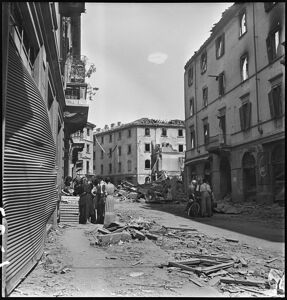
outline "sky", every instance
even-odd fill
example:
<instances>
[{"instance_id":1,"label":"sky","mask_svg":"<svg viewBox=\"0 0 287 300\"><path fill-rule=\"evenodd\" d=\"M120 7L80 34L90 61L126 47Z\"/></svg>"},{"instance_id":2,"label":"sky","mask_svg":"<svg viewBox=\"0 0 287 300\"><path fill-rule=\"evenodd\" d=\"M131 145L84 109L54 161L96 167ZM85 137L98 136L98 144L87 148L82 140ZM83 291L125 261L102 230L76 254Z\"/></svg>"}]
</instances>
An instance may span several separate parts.
<instances>
[{"instance_id":1,"label":"sky","mask_svg":"<svg viewBox=\"0 0 287 300\"><path fill-rule=\"evenodd\" d=\"M214 24L220 20L222 12L233 4L232 2L212 3L98 3L86 2L86 12L82 14L81 41L81 53L86 56L88 66L93 63L97 69L87 81L91 86L99 88L89 105L88 121L100 128L118 122L125 124L141 118L148 118L164 120L180 119L184 121L184 67L186 63L207 39Z\"/></svg>"}]
</instances>

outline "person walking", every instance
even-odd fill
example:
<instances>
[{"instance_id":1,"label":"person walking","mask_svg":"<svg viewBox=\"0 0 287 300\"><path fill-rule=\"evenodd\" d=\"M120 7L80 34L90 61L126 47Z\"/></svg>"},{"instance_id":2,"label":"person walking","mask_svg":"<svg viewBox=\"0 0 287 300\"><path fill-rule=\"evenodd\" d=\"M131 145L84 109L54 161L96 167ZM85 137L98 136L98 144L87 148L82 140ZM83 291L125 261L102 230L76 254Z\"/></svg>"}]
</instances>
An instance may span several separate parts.
<instances>
[{"instance_id":1,"label":"person walking","mask_svg":"<svg viewBox=\"0 0 287 300\"><path fill-rule=\"evenodd\" d=\"M94 201L93 199L94 197L92 193L93 185L91 182L86 182L84 185L84 190L86 193L86 210L87 222L90 222L94 224L96 223L96 218L94 205Z\"/></svg>"},{"instance_id":2,"label":"person walking","mask_svg":"<svg viewBox=\"0 0 287 300\"><path fill-rule=\"evenodd\" d=\"M83 177L80 182L75 189L75 191L80 198L79 199L79 224L86 224L87 220L87 216L86 201L86 195L87 193L84 188L85 181Z\"/></svg>"},{"instance_id":3,"label":"person walking","mask_svg":"<svg viewBox=\"0 0 287 300\"><path fill-rule=\"evenodd\" d=\"M211 196L211 188L209 184L207 182L206 178L203 178L203 182L200 186L199 190L201 195L201 217L205 217L206 216L210 217L212 215Z\"/></svg>"},{"instance_id":4,"label":"person walking","mask_svg":"<svg viewBox=\"0 0 287 300\"><path fill-rule=\"evenodd\" d=\"M104 225L104 227L106 227L113 222L115 222L116 216L115 217L114 206L114 198L113 196L115 191L115 187L111 181L109 177L107 178L106 179L106 193L107 193L105 205Z\"/></svg>"},{"instance_id":5,"label":"person walking","mask_svg":"<svg viewBox=\"0 0 287 300\"><path fill-rule=\"evenodd\" d=\"M196 201L195 191L196 189L197 184L196 180L193 179L188 187L188 199L189 199L186 207L184 211L187 212L188 212L188 210L194 201Z\"/></svg>"},{"instance_id":6,"label":"person walking","mask_svg":"<svg viewBox=\"0 0 287 300\"><path fill-rule=\"evenodd\" d=\"M106 184L103 179L103 178L100 177L99 180L99 185L97 193L97 219L96 223L99 224L104 224L105 207L106 195Z\"/></svg>"}]
</instances>

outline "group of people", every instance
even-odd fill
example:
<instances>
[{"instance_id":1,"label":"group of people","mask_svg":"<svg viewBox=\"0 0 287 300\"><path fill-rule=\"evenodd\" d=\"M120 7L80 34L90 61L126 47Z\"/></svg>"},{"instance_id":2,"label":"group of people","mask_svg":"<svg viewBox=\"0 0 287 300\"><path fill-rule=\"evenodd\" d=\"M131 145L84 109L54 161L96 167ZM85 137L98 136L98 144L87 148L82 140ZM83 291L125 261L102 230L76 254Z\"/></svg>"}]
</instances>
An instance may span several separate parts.
<instances>
[{"instance_id":1,"label":"group of people","mask_svg":"<svg viewBox=\"0 0 287 300\"><path fill-rule=\"evenodd\" d=\"M80 178L77 176L73 181L71 176L67 176L65 180L62 192L63 195L68 195L79 196L79 223L82 224L90 223L99 224L104 224L104 226L108 226L110 224L115 221L114 204L114 200L113 196L115 191L115 187L112 183L109 177L105 179L101 177L94 178L91 180L89 180L85 177ZM73 183L73 189L71 188Z\"/></svg>"},{"instance_id":2,"label":"group of people","mask_svg":"<svg viewBox=\"0 0 287 300\"><path fill-rule=\"evenodd\" d=\"M211 217L213 214L213 206L214 196L211 188L209 184L206 179L206 178L201 179L203 180L197 181L194 179L192 180L190 185L189 188L189 201L186 207L185 211L188 211L189 207L192 205L193 201L197 201L197 199L199 199L200 209L200 217Z\"/></svg>"}]
</instances>

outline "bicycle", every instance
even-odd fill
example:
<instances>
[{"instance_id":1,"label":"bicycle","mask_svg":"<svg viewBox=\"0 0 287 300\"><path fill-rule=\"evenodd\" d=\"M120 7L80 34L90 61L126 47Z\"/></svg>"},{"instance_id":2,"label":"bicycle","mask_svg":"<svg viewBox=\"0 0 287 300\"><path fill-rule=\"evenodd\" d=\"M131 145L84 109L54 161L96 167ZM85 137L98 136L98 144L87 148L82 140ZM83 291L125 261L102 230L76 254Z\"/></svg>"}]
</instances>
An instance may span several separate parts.
<instances>
[{"instance_id":1,"label":"bicycle","mask_svg":"<svg viewBox=\"0 0 287 300\"><path fill-rule=\"evenodd\" d=\"M190 204L187 210L187 215L190 217L198 217L200 214L200 197L194 195L194 196L189 198Z\"/></svg>"}]
</instances>

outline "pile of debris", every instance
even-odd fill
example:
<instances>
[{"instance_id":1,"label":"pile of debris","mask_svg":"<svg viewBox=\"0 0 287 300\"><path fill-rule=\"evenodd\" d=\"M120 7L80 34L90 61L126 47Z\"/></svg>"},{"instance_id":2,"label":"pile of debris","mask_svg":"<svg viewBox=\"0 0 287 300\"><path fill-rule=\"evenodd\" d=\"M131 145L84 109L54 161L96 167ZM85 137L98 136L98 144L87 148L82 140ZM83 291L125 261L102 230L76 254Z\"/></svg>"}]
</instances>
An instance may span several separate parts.
<instances>
[{"instance_id":1,"label":"pile of debris","mask_svg":"<svg viewBox=\"0 0 287 300\"><path fill-rule=\"evenodd\" d=\"M150 183L141 184L135 185L127 181L123 181L117 188L118 188L117 192L117 196L121 197L121 201L125 200L130 199L135 202L141 202L141 199L147 203L169 203L174 201L177 202L184 202L188 201L188 199L184 189L183 183L176 178L171 178L170 183L169 182L171 188L172 200L167 200L167 190L168 184L167 179L159 179Z\"/></svg>"}]
</instances>

